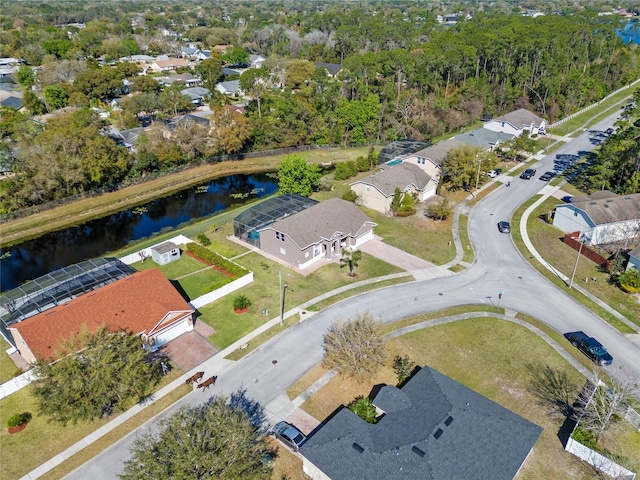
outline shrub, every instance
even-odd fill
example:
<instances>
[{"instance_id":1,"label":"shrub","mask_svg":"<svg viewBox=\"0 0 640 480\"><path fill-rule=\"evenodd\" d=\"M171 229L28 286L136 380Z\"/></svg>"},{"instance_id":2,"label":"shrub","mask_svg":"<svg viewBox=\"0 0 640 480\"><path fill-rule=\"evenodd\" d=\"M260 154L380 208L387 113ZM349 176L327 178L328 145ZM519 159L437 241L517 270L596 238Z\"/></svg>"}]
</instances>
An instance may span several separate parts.
<instances>
[{"instance_id":1,"label":"shrub","mask_svg":"<svg viewBox=\"0 0 640 480\"><path fill-rule=\"evenodd\" d=\"M597 450L596 443L596 439L595 435L590 432L579 427L577 427L572 434L572 438L583 445L593 450Z\"/></svg>"},{"instance_id":2,"label":"shrub","mask_svg":"<svg viewBox=\"0 0 640 480\"><path fill-rule=\"evenodd\" d=\"M203 246L208 246L211 244L211 240L203 233L202 233L197 236L197 238L198 242Z\"/></svg>"},{"instance_id":3,"label":"shrub","mask_svg":"<svg viewBox=\"0 0 640 480\"><path fill-rule=\"evenodd\" d=\"M393 369L398 379L398 384L400 385L404 384L409 377L410 377L415 365L414 361L411 361L409 357L405 355L404 357L396 356L393 363Z\"/></svg>"},{"instance_id":4,"label":"shrub","mask_svg":"<svg viewBox=\"0 0 640 480\"><path fill-rule=\"evenodd\" d=\"M372 400L367 397L359 396L352 402L348 406L348 408L362 419L369 423L376 423L376 409L373 404Z\"/></svg>"},{"instance_id":5,"label":"shrub","mask_svg":"<svg viewBox=\"0 0 640 480\"><path fill-rule=\"evenodd\" d=\"M356 163L353 161L349 161L345 162L337 163L335 169L335 180L345 180L350 178L354 176L358 173L358 169Z\"/></svg>"},{"instance_id":6,"label":"shrub","mask_svg":"<svg viewBox=\"0 0 640 480\"><path fill-rule=\"evenodd\" d=\"M323 176L320 180L318 187L320 191L332 191L333 189L333 183L330 177L328 176Z\"/></svg>"},{"instance_id":7,"label":"shrub","mask_svg":"<svg viewBox=\"0 0 640 480\"><path fill-rule=\"evenodd\" d=\"M443 197L440 202L433 202L428 205L426 211L428 217L436 219L441 221L444 220L453 214L453 209L448 199Z\"/></svg>"},{"instance_id":8,"label":"shrub","mask_svg":"<svg viewBox=\"0 0 640 480\"><path fill-rule=\"evenodd\" d=\"M634 268L631 268L618 276L617 281L620 286L626 291L631 292L636 292L640 291L640 271Z\"/></svg>"},{"instance_id":9,"label":"shrub","mask_svg":"<svg viewBox=\"0 0 640 480\"><path fill-rule=\"evenodd\" d=\"M8 418L7 423L9 427L15 427L23 425L31 420L32 416L29 412L22 412L24 413L15 414Z\"/></svg>"},{"instance_id":10,"label":"shrub","mask_svg":"<svg viewBox=\"0 0 640 480\"><path fill-rule=\"evenodd\" d=\"M241 266L233 262L201 245L191 242L186 245L186 248L196 256L225 270L235 276L240 277L247 274L248 270Z\"/></svg>"},{"instance_id":11,"label":"shrub","mask_svg":"<svg viewBox=\"0 0 640 480\"><path fill-rule=\"evenodd\" d=\"M365 172L370 170L370 165L371 167L370 159L367 157L361 156L356 159L356 165L359 172Z\"/></svg>"},{"instance_id":12,"label":"shrub","mask_svg":"<svg viewBox=\"0 0 640 480\"><path fill-rule=\"evenodd\" d=\"M350 202L355 203L358 197L358 195L353 190L349 190L343 194L342 199Z\"/></svg>"},{"instance_id":13,"label":"shrub","mask_svg":"<svg viewBox=\"0 0 640 480\"><path fill-rule=\"evenodd\" d=\"M236 310L243 310L246 308L250 307L252 303L251 302L247 297L243 295L238 295L240 296L235 297L233 303L233 309Z\"/></svg>"}]
</instances>

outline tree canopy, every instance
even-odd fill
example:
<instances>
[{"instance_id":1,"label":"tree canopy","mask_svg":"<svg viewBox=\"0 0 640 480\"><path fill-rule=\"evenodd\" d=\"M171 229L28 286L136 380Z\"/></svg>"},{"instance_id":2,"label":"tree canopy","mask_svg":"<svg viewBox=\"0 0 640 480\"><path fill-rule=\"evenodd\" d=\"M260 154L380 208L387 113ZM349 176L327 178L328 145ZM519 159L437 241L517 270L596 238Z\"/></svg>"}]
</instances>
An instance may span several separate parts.
<instances>
[{"instance_id":1,"label":"tree canopy","mask_svg":"<svg viewBox=\"0 0 640 480\"><path fill-rule=\"evenodd\" d=\"M278 168L278 180L280 193L284 194L291 193L309 197L318 186L321 176L321 168L319 164L307 163L305 159L295 153L284 157Z\"/></svg>"},{"instance_id":2,"label":"tree canopy","mask_svg":"<svg viewBox=\"0 0 640 480\"><path fill-rule=\"evenodd\" d=\"M323 364L326 368L335 369L340 373L346 376L353 377L360 381L365 381L371 378L376 371L383 365L386 357L386 339L381 330L381 323L375 319L368 311L362 314L358 313L345 322L337 320L332 323L324 337L323 344L325 352Z\"/></svg>"},{"instance_id":3,"label":"tree canopy","mask_svg":"<svg viewBox=\"0 0 640 480\"><path fill-rule=\"evenodd\" d=\"M214 479L270 479L272 466L266 459L273 454L266 442L262 432L247 414L242 404L231 399L229 404L224 397L214 396L204 404L192 407L182 406L173 416L160 420L160 431L156 434L146 434L136 439L131 448L131 458L126 461L123 473L118 476L122 480L166 480L181 479L185 480Z\"/></svg>"},{"instance_id":4,"label":"tree canopy","mask_svg":"<svg viewBox=\"0 0 640 480\"><path fill-rule=\"evenodd\" d=\"M41 359L35 364L34 371L36 379L33 383L33 393L38 403L40 412L54 420L63 424L85 420L93 420L108 416L115 412L124 410L148 395L161 376L159 365L144 348L140 336L122 331L111 332L103 328L92 334L84 331L66 342L58 353L59 360L52 364L50 359Z\"/></svg>"}]
</instances>

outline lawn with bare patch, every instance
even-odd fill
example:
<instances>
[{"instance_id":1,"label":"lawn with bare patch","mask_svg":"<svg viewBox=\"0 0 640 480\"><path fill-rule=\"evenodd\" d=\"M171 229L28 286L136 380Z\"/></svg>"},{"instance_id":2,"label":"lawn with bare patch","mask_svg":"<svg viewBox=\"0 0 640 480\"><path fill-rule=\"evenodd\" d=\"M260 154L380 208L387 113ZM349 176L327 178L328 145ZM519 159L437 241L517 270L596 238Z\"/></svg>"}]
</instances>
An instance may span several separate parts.
<instances>
[{"instance_id":1,"label":"lawn with bare patch","mask_svg":"<svg viewBox=\"0 0 640 480\"><path fill-rule=\"evenodd\" d=\"M359 395L369 395L373 386L380 383L395 384L397 380L390 366L395 355L407 355L419 365L428 365L544 428L543 432L518 478L523 479L551 479L559 478L588 479L593 478L593 472L576 458L565 452L557 436L563 418L551 414L538 403L537 397L531 393L529 367L541 368L546 365L565 372L576 385L581 385L584 379L538 336L521 326L496 319L483 318L458 321L451 324L432 327L398 337L389 342L390 349L387 364L371 381L365 384L338 376L331 381L303 404L302 408L319 420L323 420L337 408L350 402Z\"/></svg>"}]
</instances>

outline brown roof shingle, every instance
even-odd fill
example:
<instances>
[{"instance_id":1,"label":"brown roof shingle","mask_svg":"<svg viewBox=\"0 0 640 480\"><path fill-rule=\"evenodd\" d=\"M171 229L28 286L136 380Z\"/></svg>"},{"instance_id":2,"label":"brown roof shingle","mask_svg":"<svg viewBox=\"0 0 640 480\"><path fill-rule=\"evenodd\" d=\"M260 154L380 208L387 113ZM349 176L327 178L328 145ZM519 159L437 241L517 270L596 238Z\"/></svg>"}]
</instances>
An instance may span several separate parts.
<instances>
[{"instance_id":1,"label":"brown roof shingle","mask_svg":"<svg viewBox=\"0 0 640 480\"><path fill-rule=\"evenodd\" d=\"M301 250L323 239L331 239L336 233L355 236L367 222L375 225L357 206L350 202L338 198L334 198L319 203L293 215L278 221L267 227L286 234L299 246Z\"/></svg>"},{"instance_id":2,"label":"brown roof shingle","mask_svg":"<svg viewBox=\"0 0 640 480\"><path fill-rule=\"evenodd\" d=\"M138 272L89 293L84 294L63 304L43 312L12 326L17 329L35 356L45 358L52 358L60 344L81 331L84 324L91 333L103 326L111 330L121 329L138 334L142 333L149 334L173 321L183 318L194 311L165 277L160 270L154 269Z\"/></svg>"},{"instance_id":3,"label":"brown roof shingle","mask_svg":"<svg viewBox=\"0 0 640 480\"><path fill-rule=\"evenodd\" d=\"M369 184L375 187L387 197L392 196L398 187L402 192L408 186L412 185L418 190L424 190L430 179L430 177L426 172L416 165L409 163L403 163L398 165L366 177L357 182L353 182L352 185L356 183L362 183Z\"/></svg>"}]
</instances>

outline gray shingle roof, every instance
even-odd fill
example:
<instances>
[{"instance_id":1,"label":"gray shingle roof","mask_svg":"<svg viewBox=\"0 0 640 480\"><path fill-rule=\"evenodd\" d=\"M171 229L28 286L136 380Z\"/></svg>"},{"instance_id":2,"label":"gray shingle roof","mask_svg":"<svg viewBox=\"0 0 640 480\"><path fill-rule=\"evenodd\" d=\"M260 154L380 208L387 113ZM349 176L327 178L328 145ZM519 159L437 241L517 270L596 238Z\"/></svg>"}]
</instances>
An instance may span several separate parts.
<instances>
[{"instance_id":1,"label":"gray shingle roof","mask_svg":"<svg viewBox=\"0 0 640 480\"><path fill-rule=\"evenodd\" d=\"M429 367L423 367L402 389L410 405L387 412L376 424L368 424L344 407L310 437L299 452L334 480L368 479L481 480L512 480L541 433L541 428ZM396 387L383 387L378 395L383 395L382 403L390 399L385 391Z\"/></svg>"},{"instance_id":2,"label":"gray shingle roof","mask_svg":"<svg viewBox=\"0 0 640 480\"><path fill-rule=\"evenodd\" d=\"M357 206L350 202L335 198L314 205L286 218L277 221L266 228L275 230L286 234L302 249L323 239L330 239L339 233L339 236L350 235L356 236L363 226L368 222L375 225Z\"/></svg>"},{"instance_id":3,"label":"gray shingle roof","mask_svg":"<svg viewBox=\"0 0 640 480\"><path fill-rule=\"evenodd\" d=\"M467 144L455 138L450 138L448 139L416 152L411 156L418 156L427 158L440 167L448 152L453 149Z\"/></svg>"},{"instance_id":4,"label":"gray shingle roof","mask_svg":"<svg viewBox=\"0 0 640 480\"><path fill-rule=\"evenodd\" d=\"M361 183L370 184L376 188L387 197L393 196L396 188L403 190L408 186L413 186L418 190L424 190L431 177L426 172L416 165L409 163L402 163L371 175L350 184Z\"/></svg>"},{"instance_id":5,"label":"gray shingle roof","mask_svg":"<svg viewBox=\"0 0 640 480\"><path fill-rule=\"evenodd\" d=\"M484 128L480 128L475 130L458 135L455 137L458 141L487 150L493 147L499 142L505 142L513 138L513 135L501 132L497 132Z\"/></svg>"},{"instance_id":6,"label":"gray shingle roof","mask_svg":"<svg viewBox=\"0 0 640 480\"><path fill-rule=\"evenodd\" d=\"M341 64L328 63L320 62L314 65L318 68L323 68L327 70L330 74L335 76L342 68Z\"/></svg>"},{"instance_id":7,"label":"gray shingle roof","mask_svg":"<svg viewBox=\"0 0 640 480\"><path fill-rule=\"evenodd\" d=\"M511 124L516 128L521 129L524 127L529 127L533 124L535 127L540 126L543 121L544 120L533 113L525 109L518 109L501 116L494 119L496 121L503 121L507 122Z\"/></svg>"},{"instance_id":8,"label":"gray shingle roof","mask_svg":"<svg viewBox=\"0 0 640 480\"><path fill-rule=\"evenodd\" d=\"M178 248L176 244L172 242L168 241L151 248L151 250L155 251L160 254L163 254L171 251Z\"/></svg>"},{"instance_id":9,"label":"gray shingle roof","mask_svg":"<svg viewBox=\"0 0 640 480\"><path fill-rule=\"evenodd\" d=\"M596 225L600 225L635 219L640 219L640 193L620 196L606 191L593 193L587 198L581 197L578 199L574 198L571 204L569 204L586 212L591 219Z\"/></svg>"}]
</instances>

